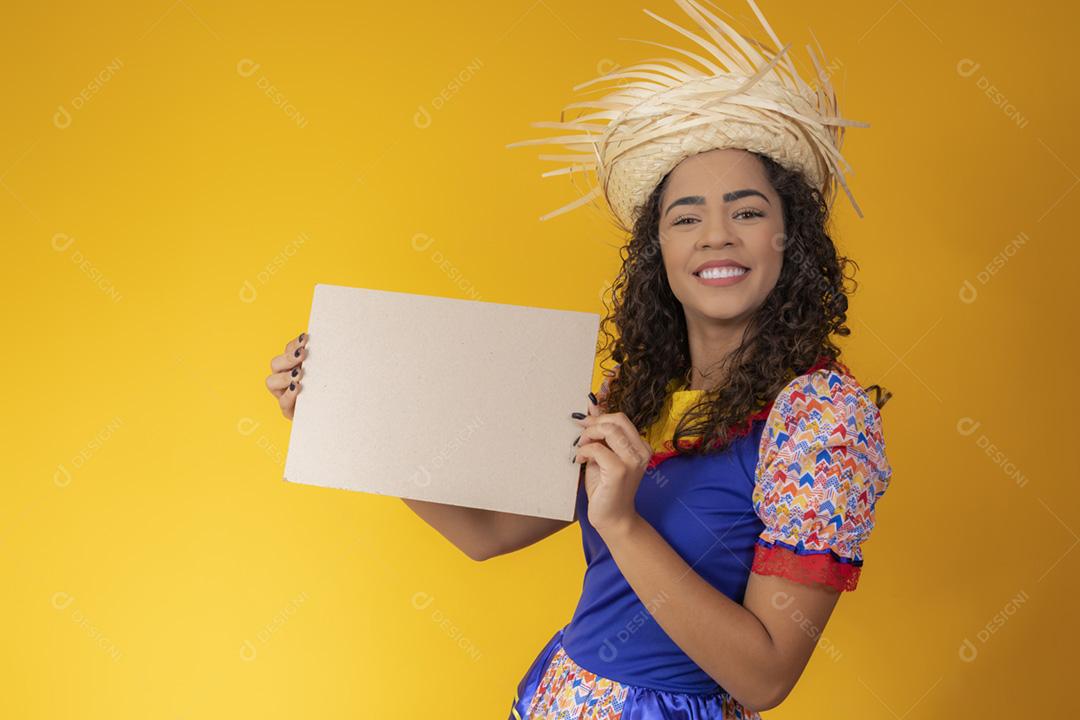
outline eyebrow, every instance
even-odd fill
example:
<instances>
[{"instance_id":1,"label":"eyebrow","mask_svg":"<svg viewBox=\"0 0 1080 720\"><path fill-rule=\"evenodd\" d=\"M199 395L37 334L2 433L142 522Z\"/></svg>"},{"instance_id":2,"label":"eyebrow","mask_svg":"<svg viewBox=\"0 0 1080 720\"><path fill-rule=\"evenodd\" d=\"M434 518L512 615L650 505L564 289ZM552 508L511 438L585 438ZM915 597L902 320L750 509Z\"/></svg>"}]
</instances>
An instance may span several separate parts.
<instances>
[{"instance_id":1,"label":"eyebrow","mask_svg":"<svg viewBox=\"0 0 1080 720\"><path fill-rule=\"evenodd\" d=\"M734 201L743 197L756 195L762 198L771 205L771 203L765 195L758 190L747 188L723 194L723 199L724 203ZM685 196L672 202L664 212L664 217L674 207L678 205L685 204L701 205L705 204L705 197L701 196Z\"/></svg>"}]
</instances>

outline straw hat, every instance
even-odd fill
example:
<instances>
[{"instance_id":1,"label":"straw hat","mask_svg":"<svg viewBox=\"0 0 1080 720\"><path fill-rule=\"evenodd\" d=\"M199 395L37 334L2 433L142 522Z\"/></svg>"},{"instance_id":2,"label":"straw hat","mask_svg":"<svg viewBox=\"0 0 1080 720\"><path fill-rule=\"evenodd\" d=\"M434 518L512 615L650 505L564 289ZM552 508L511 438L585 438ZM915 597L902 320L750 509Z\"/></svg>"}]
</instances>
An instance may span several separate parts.
<instances>
[{"instance_id":1,"label":"straw hat","mask_svg":"<svg viewBox=\"0 0 1080 720\"><path fill-rule=\"evenodd\" d=\"M696 0L674 0L699 27L696 33L645 10L647 14L694 42L692 51L648 40L629 39L667 49L697 63L693 65L680 58L655 58L599 76L574 87L574 92L593 85L610 92L597 99L566 104L558 122L533 122L532 127L555 129L570 134L513 142L506 147L549 144L562 146L574 154L540 154L539 159L562 162L566 166L542 173L542 177L583 174L593 187L581 197L539 218L543 221L587 204L602 193L617 225L630 233L636 207L647 199L661 179L684 158L713 149L739 148L767 155L789 169L800 169L832 207L837 185L843 188L859 217L863 216L843 176L852 170L840 153L845 127L870 127L865 123L841 118L820 45L820 60L810 45L805 46L816 73L816 88L803 80L794 67L787 45L783 46L754 1L746 0L779 52L760 41L742 35ZM566 112L573 109L582 109L574 119L566 120Z\"/></svg>"}]
</instances>

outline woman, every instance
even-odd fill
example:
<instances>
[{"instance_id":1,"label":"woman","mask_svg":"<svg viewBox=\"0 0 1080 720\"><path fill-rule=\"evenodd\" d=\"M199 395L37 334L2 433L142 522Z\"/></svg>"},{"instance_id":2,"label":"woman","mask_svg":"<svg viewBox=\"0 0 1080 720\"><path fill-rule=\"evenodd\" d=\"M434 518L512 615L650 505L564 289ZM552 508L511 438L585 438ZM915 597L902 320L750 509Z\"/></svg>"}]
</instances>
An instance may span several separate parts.
<instances>
[{"instance_id":1,"label":"woman","mask_svg":"<svg viewBox=\"0 0 1080 720\"><path fill-rule=\"evenodd\" d=\"M720 149L689 156L660 182L640 214L615 288L624 298L609 319L621 331L611 356L620 362L583 424L577 460L588 463L578 505L588 569L575 617L552 638L519 684L511 718L751 718L780 703L800 676L841 592L857 587L862 545L873 526L874 503L885 491L890 475L878 408L841 362L829 334L846 334L843 264L823 226L826 208L802 176L763 156L738 149Z\"/></svg>"},{"instance_id":2,"label":"woman","mask_svg":"<svg viewBox=\"0 0 1080 720\"><path fill-rule=\"evenodd\" d=\"M690 51L646 40L683 57L650 60L581 84L612 83L608 95L565 106L583 110L572 120L537 124L566 134L512 145L559 143L576 155L541 156L567 164L545 175L596 173L600 182L582 197L545 217L554 217L603 194L618 226L630 234L604 330L615 369L583 424L576 460L587 468L577 502L587 566L581 599L571 621L554 635L518 684L511 718L748 718L779 704L795 685L842 591L855 589L877 502L893 473L886 457L879 409L841 361L832 334L846 335L846 258L840 257L827 230L831 200L840 185L860 213L843 177L846 164L839 154L845 127L866 125L841 119L829 77L811 48L816 82L807 84L753 0L747 2L777 50L742 35L696 0L676 0L698 27L693 32L645 11L695 44Z\"/></svg>"},{"instance_id":3,"label":"woman","mask_svg":"<svg viewBox=\"0 0 1080 720\"><path fill-rule=\"evenodd\" d=\"M569 174L595 168L602 185L549 218L603 193L618 225L630 234L604 332L615 367L585 413L572 414L583 430L572 451L584 469L576 506L587 564L582 594L572 619L541 650L518 684L509 717L656 720L663 718L753 718L784 700L800 676L842 591L856 588L876 506L890 479L879 410L886 398L874 402L841 361L832 334L847 335L845 269L851 261L839 255L826 228L834 184L844 185L838 151L844 125L826 77L815 90L798 78L788 58L740 35L693 0L675 0L703 29L704 37L657 18L709 51L711 58L663 45L701 63L703 72L680 60L653 61L602 77L623 82L602 100L580 103L600 110L568 122L540 124L582 134L557 139L582 154L566 157ZM481 559L527 546L565 526L565 522L405 500L407 504L470 556ZM268 385L290 417L308 341L302 334L273 360ZM747 0L777 47L781 45L752 0Z\"/></svg>"}]
</instances>

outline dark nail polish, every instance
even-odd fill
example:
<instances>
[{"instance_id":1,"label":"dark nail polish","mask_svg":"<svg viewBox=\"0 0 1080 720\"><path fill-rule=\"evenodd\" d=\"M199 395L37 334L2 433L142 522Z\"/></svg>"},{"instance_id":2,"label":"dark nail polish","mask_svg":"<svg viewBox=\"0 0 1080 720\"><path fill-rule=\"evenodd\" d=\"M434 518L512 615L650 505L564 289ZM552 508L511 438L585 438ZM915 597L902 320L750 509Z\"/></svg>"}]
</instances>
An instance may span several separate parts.
<instances>
[{"instance_id":1,"label":"dark nail polish","mask_svg":"<svg viewBox=\"0 0 1080 720\"><path fill-rule=\"evenodd\" d=\"M598 405L598 400L595 394L591 392L589 392L588 396L591 401L594 405Z\"/></svg>"},{"instance_id":2,"label":"dark nail polish","mask_svg":"<svg viewBox=\"0 0 1080 720\"><path fill-rule=\"evenodd\" d=\"M298 338L298 342L303 342L303 340L305 336L305 334L301 333Z\"/></svg>"},{"instance_id":3,"label":"dark nail polish","mask_svg":"<svg viewBox=\"0 0 1080 720\"><path fill-rule=\"evenodd\" d=\"M572 413L571 417L575 419L583 419L587 416L584 414L579 412L576 412Z\"/></svg>"},{"instance_id":4,"label":"dark nail polish","mask_svg":"<svg viewBox=\"0 0 1080 720\"><path fill-rule=\"evenodd\" d=\"M572 445L576 446L579 441L581 436L579 435L572 444Z\"/></svg>"},{"instance_id":5,"label":"dark nail polish","mask_svg":"<svg viewBox=\"0 0 1080 720\"><path fill-rule=\"evenodd\" d=\"M295 351L294 355L295 357L299 357L301 353L301 351L299 348Z\"/></svg>"},{"instance_id":6,"label":"dark nail polish","mask_svg":"<svg viewBox=\"0 0 1080 720\"><path fill-rule=\"evenodd\" d=\"M295 390L295 383L290 383L289 387L290 391Z\"/></svg>"},{"instance_id":7,"label":"dark nail polish","mask_svg":"<svg viewBox=\"0 0 1080 720\"><path fill-rule=\"evenodd\" d=\"M296 377L298 374L298 368L294 368L291 373L292 377Z\"/></svg>"}]
</instances>

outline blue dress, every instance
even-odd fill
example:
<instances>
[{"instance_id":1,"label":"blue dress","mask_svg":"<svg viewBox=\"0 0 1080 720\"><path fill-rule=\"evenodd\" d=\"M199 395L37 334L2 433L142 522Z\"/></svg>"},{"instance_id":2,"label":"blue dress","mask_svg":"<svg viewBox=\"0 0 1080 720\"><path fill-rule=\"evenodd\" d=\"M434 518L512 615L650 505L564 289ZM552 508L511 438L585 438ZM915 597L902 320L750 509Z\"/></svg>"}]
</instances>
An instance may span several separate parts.
<instances>
[{"instance_id":1,"label":"blue dress","mask_svg":"<svg viewBox=\"0 0 1080 720\"><path fill-rule=\"evenodd\" d=\"M886 459L878 409L843 365L835 362L827 367L817 366L789 383L770 406L749 421L741 434L723 452L683 457L672 452L671 435L678 419L702 391L680 390L673 382L660 419L644 433L655 452L634 499L637 510L694 570L719 591L741 604L752 572L784 576L797 581L823 583L844 591L854 589L862 563L861 548L873 525L873 505L886 489L892 471ZM588 500L583 482L578 489L577 514L587 566L580 600L570 621L556 631L519 681L509 719L655 720L674 718L759 718L759 713L748 711L678 647L650 614L665 601L664 593L643 603L623 576L603 540L588 519Z\"/></svg>"}]
</instances>

